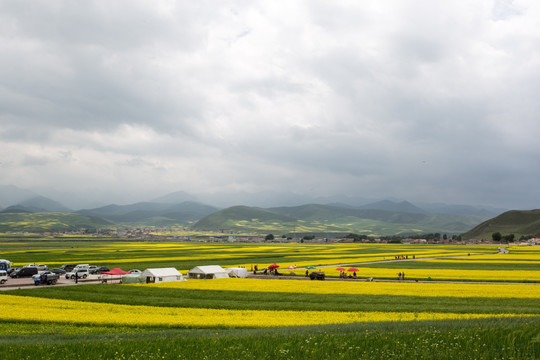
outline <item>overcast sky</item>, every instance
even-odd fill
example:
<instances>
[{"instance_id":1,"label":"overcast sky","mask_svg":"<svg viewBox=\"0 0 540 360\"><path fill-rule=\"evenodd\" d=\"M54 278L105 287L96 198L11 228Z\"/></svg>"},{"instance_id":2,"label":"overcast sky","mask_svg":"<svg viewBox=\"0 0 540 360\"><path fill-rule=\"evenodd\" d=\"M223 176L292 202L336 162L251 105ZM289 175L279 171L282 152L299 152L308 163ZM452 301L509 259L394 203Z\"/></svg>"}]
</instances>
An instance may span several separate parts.
<instances>
[{"instance_id":1,"label":"overcast sky","mask_svg":"<svg viewBox=\"0 0 540 360\"><path fill-rule=\"evenodd\" d=\"M520 209L540 207L540 2L535 0L457 1L306 1L110 1L0 0L0 185L12 184L25 189L78 192L96 201L117 202L147 199L180 190L190 193L286 191L313 196L340 194L370 198L394 198L415 201L478 204Z\"/></svg>"}]
</instances>

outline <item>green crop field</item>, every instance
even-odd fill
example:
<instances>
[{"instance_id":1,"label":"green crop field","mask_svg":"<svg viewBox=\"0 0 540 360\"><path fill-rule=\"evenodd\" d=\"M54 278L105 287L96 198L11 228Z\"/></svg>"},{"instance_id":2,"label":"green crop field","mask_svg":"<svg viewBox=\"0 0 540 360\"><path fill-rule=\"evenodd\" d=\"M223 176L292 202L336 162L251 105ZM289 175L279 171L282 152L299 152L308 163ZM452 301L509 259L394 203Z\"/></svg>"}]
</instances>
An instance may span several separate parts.
<instances>
[{"instance_id":1,"label":"green crop field","mask_svg":"<svg viewBox=\"0 0 540 360\"><path fill-rule=\"evenodd\" d=\"M51 212L41 213L0 213L0 232L8 232L10 231L39 233L51 231L65 231L85 229L103 229L112 227L111 223L102 219L73 213L55 213Z\"/></svg>"},{"instance_id":2,"label":"green crop field","mask_svg":"<svg viewBox=\"0 0 540 360\"><path fill-rule=\"evenodd\" d=\"M46 264L50 267L58 267L66 263L87 263L129 269L133 268L174 267L180 270L188 270L198 265L218 264L226 266L241 265L248 267L256 263L263 266L276 262L283 263L284 267L291 265L332 265L338 263L360 263L389 260L397 255L410 256L414 255L418 259L431 257L437 255L484 255L497 254L497 246L435 246L388 244L306 244L288 243L282 244L210 243L206 244L194 243L146 242L104 241L84 241L88 239L83 237L81 241L58 241L54 239L42 240L22 239L18 241L0 241L2 248L0 256L10 260L18 267L29 263Z\"/></svg>"},{"instance_id":3,"label":"green crop field","mask_svg":"<svg viewBox=\"0 0 540 360\"><path fill-rule=\"evenodd\" d=\"M0 292L5 311L0 314L0 354L7 359L411 359L540 359L540 248L509 246L509 254L499 254L496 246L463 246L355 244L220 244L64 241L12 240L0 242L0 258L6 258L18 265L33 262L56 266L65 263L77 262L131 268L174 266L183 272L197 265L250 266L257 263L260 268L276 263L283 269L296 263L299 280L309 263L332 276L338 276L337 264L355 264L361 277L378 274L375 281L319 281L285 280L270 276L262 279L189 280L182 282L142 285L100 284L73 286L54 286L13 290ZM396 271L405 271L410 281L376 281L382 278L393 279ZM495 283L472 283L480 278L494 278ZM447 277L453 282L436 282ZM428 272L433 280L425 282Z\"/></svg>"}]
</instances>

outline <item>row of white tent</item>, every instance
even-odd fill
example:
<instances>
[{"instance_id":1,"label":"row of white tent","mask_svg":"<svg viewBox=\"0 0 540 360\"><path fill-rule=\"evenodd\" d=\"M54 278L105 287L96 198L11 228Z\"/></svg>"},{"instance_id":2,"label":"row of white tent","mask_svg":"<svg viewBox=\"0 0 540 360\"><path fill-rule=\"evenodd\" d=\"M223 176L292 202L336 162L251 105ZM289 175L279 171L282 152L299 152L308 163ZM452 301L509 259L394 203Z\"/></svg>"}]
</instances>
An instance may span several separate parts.
<instances>
[{"instance_id":1,"label":"row of white tent","mask_svg":"<svg viewBox=\"0 0 540 360\"><path fill-rule=\"evenodd\" d=\"M144 270L141 274L127 274L122 276L122 283L155 283L175 281L185 281L184 275L174 268L152 268ZM238 267L225 269L217 265L210 265L208 266L198 266L188 271L187 276L190 279L215 279L233 277L243 278L247 277L247 269Z\"/></svg>"}]
</instances>

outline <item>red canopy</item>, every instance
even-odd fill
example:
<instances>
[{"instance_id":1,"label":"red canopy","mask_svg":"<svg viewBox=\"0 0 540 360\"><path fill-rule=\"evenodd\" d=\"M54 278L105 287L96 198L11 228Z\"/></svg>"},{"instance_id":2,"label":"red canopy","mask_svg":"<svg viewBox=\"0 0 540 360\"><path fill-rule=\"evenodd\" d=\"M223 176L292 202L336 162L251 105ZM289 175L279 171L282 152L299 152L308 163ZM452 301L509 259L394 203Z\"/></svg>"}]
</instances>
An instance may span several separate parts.
<instances>
[{"instance_id":1,"label":"red canopy","mask_svg":"<svg viewBox=\"0 0 540 360\"><path fill-rule=\"evenodd\" d=\"M100 274L115 275L120 275L129 274L129 272L127 271L125 271L119 268L114 268L107 272L103 272Z\"/></svg>"},{"instance_id":2,"label":"red canopy","mask_svg":"<svg viewBox=\"0 0 540 360\"><path fill-rule=\"evenodd\" d=\"M276 264L271 264L273 265L269 265L268 268L269 269L275 269L280 267L280 266Z\"/></svg>"}]
</instances>

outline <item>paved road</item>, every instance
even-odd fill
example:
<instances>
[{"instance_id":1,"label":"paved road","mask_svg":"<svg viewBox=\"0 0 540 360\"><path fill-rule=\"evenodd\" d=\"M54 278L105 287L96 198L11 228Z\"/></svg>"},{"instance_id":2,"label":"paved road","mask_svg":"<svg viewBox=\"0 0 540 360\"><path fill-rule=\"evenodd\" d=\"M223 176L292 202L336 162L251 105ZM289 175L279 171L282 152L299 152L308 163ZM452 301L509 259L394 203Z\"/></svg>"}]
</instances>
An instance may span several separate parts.
<instances>
[{"instance_id":1,"label":"paved road","mask_svg":"<svg viewBox=\"0 0 540 360\"><path fill-rule=\"evenodd\" d=\"M66 279L65 276L61 276L56 285L43 285L35 286L33 281L31 277L27 278L14 278L16 279L9 278L6 283L0 285L0 291L5 290L9 290L25 288L36 288L50 286L66 286L79 285L93 283L101 283L102 279L100 275L91 275L86 279L79 279L77 285L74 280ZM121 277L113 277L113 280L109 277L108 283L119 283Z\"/></svg>"}]
</instances>

